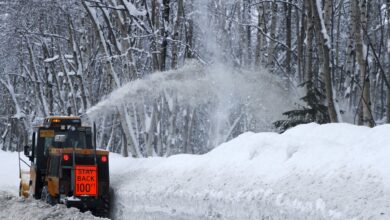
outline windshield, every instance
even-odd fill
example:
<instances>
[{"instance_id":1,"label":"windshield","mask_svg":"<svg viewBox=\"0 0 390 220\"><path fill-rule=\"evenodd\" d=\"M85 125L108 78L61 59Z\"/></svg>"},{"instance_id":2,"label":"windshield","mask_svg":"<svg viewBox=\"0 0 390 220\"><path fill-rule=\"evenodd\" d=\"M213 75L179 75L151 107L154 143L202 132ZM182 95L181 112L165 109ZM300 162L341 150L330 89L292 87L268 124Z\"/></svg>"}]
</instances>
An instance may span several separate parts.
<instances>
[{"instance_id":1,"label":"windshield","mask_svg":"<svg viewBox=\"0 0 390 220\"><path fill-rule=\"evenodd\" d=\"M86 132L82 131L59 131L54 133L56 134L52 137L46 137L45 140L45 149L48 149L52 147L57 148L82 148L84 149L89 148L87 144L86 137Z\"/></svg>"}]
</instances>

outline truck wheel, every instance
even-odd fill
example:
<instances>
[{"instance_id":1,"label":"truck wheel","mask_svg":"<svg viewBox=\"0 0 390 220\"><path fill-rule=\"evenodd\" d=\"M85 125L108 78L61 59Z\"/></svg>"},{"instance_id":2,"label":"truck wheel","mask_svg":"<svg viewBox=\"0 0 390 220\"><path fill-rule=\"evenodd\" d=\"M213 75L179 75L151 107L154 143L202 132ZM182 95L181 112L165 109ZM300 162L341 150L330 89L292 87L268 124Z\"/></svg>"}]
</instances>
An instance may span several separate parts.
<instances>
[{"instance_id":1,"label":"truck wheel","mask_svg":"<svg viewBox=\"0 0 390 220\"><path fill-rule=\"evenodd\" d=\"M106 217L106 218L110 217L110 201L109 196L103 196L102 198L103 206L102 206L99 214L97 214L101 217Z\"/></svg>"},{"instance_id":2,"label":"truck wheel","mask_svg":"<svg viewBox=\"0 0 390 220\"><path fill-rule=\"evenodd\" d=\"M41 200L51 205L53 205L57 204L57 200L51 196L49 192L48 191L47 185L46 187L45 185L42 189L41 196Z\"/></svg>"},{"instance_id":3,"label":"truck wheel","mask_svg":"<svg viewBox=\"0 0 390 220\"><path fill-rule=\"evenodd\" d=\"M103 195L101 198L101 204L98 208L94 210L93 214L99 217L109 218L110 216L110 195Z\"/></svg>"}]
</instances>

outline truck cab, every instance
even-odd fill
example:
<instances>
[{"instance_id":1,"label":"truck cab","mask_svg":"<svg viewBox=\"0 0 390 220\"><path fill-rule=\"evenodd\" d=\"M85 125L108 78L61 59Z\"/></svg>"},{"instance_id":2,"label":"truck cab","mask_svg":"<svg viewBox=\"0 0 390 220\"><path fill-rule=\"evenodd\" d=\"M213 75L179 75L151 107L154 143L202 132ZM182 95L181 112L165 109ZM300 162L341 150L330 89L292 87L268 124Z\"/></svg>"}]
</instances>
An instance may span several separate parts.
<instances>
[{"instance_id":1,"label":"truck cab","mask_svg":"<svg viewBox=\"0 0 390 220\"><path fill-rule=\"evenodd\" d=\"M20 186L20 195L27 196L31 195L36 199L40 199L52 204L62 203L68 206L77 207L84 211L89 210L96 215L106 217L109 212L109 151L97 150L91 127L83 126L80 117L60 116L52 116L45 119L42 125L34 128L32 139L32 146L25 146L24 152L31 162L29 178L22 178ZM28 183L25 179L29 179Z\"/></svg>"}]
</instances>

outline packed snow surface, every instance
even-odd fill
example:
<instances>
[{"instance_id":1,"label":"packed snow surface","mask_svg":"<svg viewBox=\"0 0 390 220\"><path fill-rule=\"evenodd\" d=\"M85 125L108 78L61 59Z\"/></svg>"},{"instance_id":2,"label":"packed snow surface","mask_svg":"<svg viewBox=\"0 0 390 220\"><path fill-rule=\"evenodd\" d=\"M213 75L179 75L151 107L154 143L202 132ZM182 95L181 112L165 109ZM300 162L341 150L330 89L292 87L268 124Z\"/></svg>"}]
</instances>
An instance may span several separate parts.
<instances>
[{"instance_id":1,"label":"packed snow surface","mask_svg":"<svg viewBox=\"0 0 390 220\"><path fill-rule=\"evenodd\" d=\"M59 219L68 220L86 220L101 219L96 217L95 217L89 212L85 213L81 213L78 209L74 208L67 208L63 205L52 206L46 203L31 198L25 199L18 197L0 191L0 219L7 220L5 219L20 220L29 220L33 219L40 220L44 219L47 220L55 220Z\"/></svg>"},{"instance_id":2,"label":"packed snow surface","mask_svg":"<svg viewBox=\"0 0 390 220\"><path fill-rule=\"evenodd\" d=\"M307 124L289 130L283 134L269 133L246 133L231 141L221 145L206 155L178 155L167 158L146 158L142 159L124 158L113 153L110 158L111 184L115 192L113 219L329 219L390 219L390 159L390 125L383 125L373 128L360 127L347 124L329 124L325 125ZM0 189L10 194L15 194L18 186L17 161L17 154L0 152ZM32 213L31 218L35 217L33 206L44 206L31 200L25 200L7 196L0 195L0 217L10 216L10 210L21 210L19 204L29 204L25 212ZM54 212L62 207L43 207Z\"/></svg>"}]
</instances>

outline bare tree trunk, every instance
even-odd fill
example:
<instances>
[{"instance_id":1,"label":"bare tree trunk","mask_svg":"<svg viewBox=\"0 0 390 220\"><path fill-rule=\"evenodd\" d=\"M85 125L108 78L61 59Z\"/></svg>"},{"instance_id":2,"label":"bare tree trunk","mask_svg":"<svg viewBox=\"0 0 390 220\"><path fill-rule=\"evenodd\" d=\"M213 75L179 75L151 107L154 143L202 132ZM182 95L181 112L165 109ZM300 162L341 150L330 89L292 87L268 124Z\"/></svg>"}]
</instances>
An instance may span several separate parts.
<instances>
[{"instance_id":1,"label":"bare tree trunk","mask_svg":"<svg viewBox=\"0 0 390 220\"><path fill-rule=\"evenodd\" d=\"M246 27L246 45L247 51L246 56L247 64L253 65L252 58L252 50L251 41L252 43L251 27L252 26L248 25ZM246 0L244 5L245 7L245 11L244 9L245 15L245 23L247 24L251 23L251 10L250 3L251 5L251 0Z\"/></svg>"},{"instance_id":2,"label":"bare tree trunk","mask_svg":"<svg viewBox=\"0 0 390 220\"><path fill-rule=\"evenodd\" d=\"M304 64L305 59L304 54L305 28L305 16L303 13L300 18L299 14L300 15L301 13L297 10L296 11L296 27L297 47L297 60L298 70L297 74L298 82L301 83L304 81L304 73L305 69L303 64ZM305 3L303 3L304 7L302 8L306 8Z\"/></svg>"},{"instance_id":3,"label":"bare tree trunk","mask_svg":"<svg viewBox=\"0 0 390 220\"><path fill-rule=\"evenodd\" d=\"M286 56L285 63L286 72L288 75L288 77L293 78L292 74L291 61L292 51L291 53L292 37L292 24L291 20L292 20L291 16L292 16L291 0L287 0L289 1L285 3L286 19L286 45L288 48L286 52Z\"/></svg>"},{"instance_id":4,"label":"bare tree trunk","mask_svg":"<svg viewBox=\"0 0 390 220\"><path fill-rule=\"evenodd\" d=\"M247 50L246 45L244 41L245 33L244 26L242 25L245 22L243 17L244 12L242 11L243 5L243 0L240 0L236 2L237 12L237 18L240 25L238 27L238 32L239 38L237 43L238 43L237 60L239 65L243 66L244 54L243 56L245 50Z\"/></svg>"},{"instance_id":5,"label":"bare tree trunk","mask_svg":"<svg viewBox=\"0 0 390 220\"><path fill-rule=\"evenodd\" d=\"M335 67L338 69L340 69L340 45L341 37L340 39L341 33L341 29L340 31L341 25L341 6L338 12L337 21L336 33L336 37L335 56L335 60L336 62ZM342 91L343 88L342 88L344 80L344 73L343 75L341 71L340 72L338 75L337 73L335 74L339 77L339 81L338 86L335 87L338 88L338 91Z\"/></svg>"},{"instance_id":6,"label":"bare tree trunk","mask_svg":"<svg viewBox=\"0 0 390 220\"><path fill-rule=\"evenodd\" d=\"M314 26L312 9L311 5L310 0L305 0L305 5L307 13L306 37L306 48L305 55L306 53L305 64L305 69L304 80L305 82L314 80L313 79L313 37Z\"/></svg>"},{"instance_id":7,"label":"bare tree trunk","mask_svg":"<svg viewBox=\"0 0 390 220\"><path fill-rule=\"evenodd\" d=\"M278 10L278 2L277 4L276 0L273 0L272 5L272 14L270 32L270 36L272 39L276 39L276 34ZM268 55L267 66L268 68L272 68L274 64L274 58L275 46L275 42L274 40L270 40L267 55Z\"/></svg>"},{"instance_id":8,"label":"bare tree trunk","mask_svg":"<svg viewBox=\"0 0 390 220\"><path fill-rule=\"evenodd\" d=\"M262 38L263 36L260 30L262 25L262 10L261 6L258 6L257 9L258 16L257 19L257 24L258 28L256 38L257 36L256 45L256 49L255 62L256 66L259 66L261 64L262 58L262 40L263 42Z\"/></svg>"},{"instance_id":9,"label":"bare tree trunk","mask_svg":"<svg viewBox=\"0 0 390 220\"><path fill-rule=\"evenodd\" d=\"M387 123L390 123L390 89L387 89ZM387 2L386 6L387 12L387 20L390 21L390 0L385 1ZM390 39L390 23L387 23L387 39ZM387 52L388 60L389 64L390 62L390 48L388 48ZM387 76L389 80L390 78L390 65L388 65ZM390 45L387 45L387 47L389 47Z\"/></svg>"},{"instance_id":10,"label":"bare tree trunk","mask_svg":"<svg viewBox=\"0 0 390 220\"><path fill-rule=\"evenodd\" d=\"M177 3L177 16L173 34L172 54L172 63L171 67L172 69L176 69L178 64L178 54L180 46L180 43L177 41L180 41L180 32L182 25L182 21L184 18L184 5L183 0L178 0Z\"/></svg>"},{"instance_id":11,"label":"bare tree trunk","mask_svg":"<svg viewBox=\"0 0 390 220\"><path fill-rule=\"evenodd\" d=\"M194 56L193 52L192 51L194 47L193 45L194 43L194 21L194 15L190 15L192 16L187 17L188 21L188 24L184 27L186 27L186 48L185 57L188 58L193 58ZM193 11L193 1L195 0L190 0L189 4L189 11Z\"/></svg>"},{"instance_id":12,"label":"bare tree trunk","mask_svg":"<svg viewBox=\"0 0 390 220\"><path fill-rule=\"evenodd\" d=\"M322 23L324 20L322 16L323 10L321 9L321 5L319 5L315 2L312 2L312 6L313 14L315 18L314 20L317 32L318 43L322 57L323 80L324 80L329 115L331 122L337 122L339 121L335 106L335 101L333 95L333 89L331 76L330 59L330 55L331 43L327 31L326 27L324 23Z\"/></svg>"},{"instance_id":13,"label":"bare tree trunk","mask_svg":"<svg viewBox=\"0 0 390 220\"><path fill-rule=\"evenodd\" d=\"M166 69L168 46L169 29L170 21L169 23L170 9L170 0L162 0L163 2L163 24L161 27L161 32L163 33L163 37L161 45L160 64L160 70L163 71L168 70Z\"/></svg>"},{"instance_id":14,"label":"bare tree trunk","mask_svg":"<svg viewBox=\"0 0 390 220\"><path fill-rule=\"evenodd\" d=\"M161 62L157 52L159 50L157 40L158 42L158 35L157 33L154 33L153 40L151 46L153 52L152 57L153 65L153 70L155 71L160 69ZM159 9L157 0L152 0L151 9L151 22L152 30L155 32L155 30L158 30L160 25L158 14Z\"/></svg>"},{"instance_id":15,"label":"bare tree trunk","mask_svg":"<svg viewBox=\"0 0 390 220\"><path fill-rule=\"evenodd\" d=\"M47 82L46 90L48 106L49 114L51 115L53 112L54 103L53 90L53 77L49 77L49 75L53 74L49 71L49 65L51 64L44 64L45 73L44 76ZM50 58L50 54L46 43L45 41L42 45L42 52L45 60L48 58Z\"/></svg>"},{"instance_id":16,"label":"bare tree trunk","mask_svg":"<svg viewBox=\"0 0 390 220\"><path fill-rule=\"evenodd\" d=\"M361 0L359 5L358 0L354 0L352 3L352 8L354 17L352 21L355 27L354 37L356 44L357 59L358 61L360 72L360 78L362 85L362 97L359 108L362 109L362 123L371 127L375 126L374 125L374 120L372 116L371 109L370 86L370 82L369 75L367 72L367 68L366 51L364 50L365 46L363 40L363 35L364 27L366 27L367 21L366 13L365 12L366 8L366 4L365 0Z\"/></svg>"}]
</instances>

